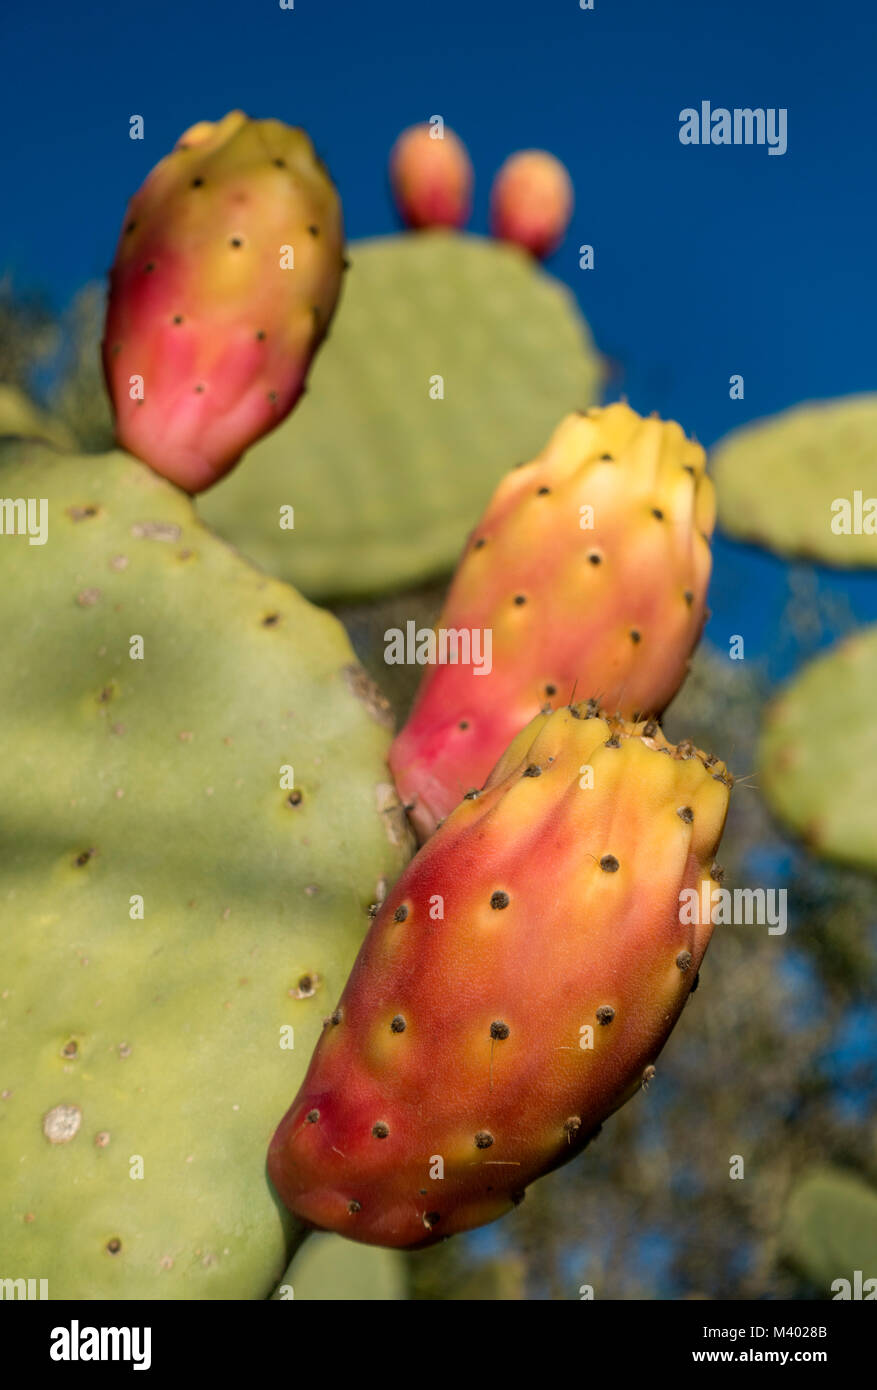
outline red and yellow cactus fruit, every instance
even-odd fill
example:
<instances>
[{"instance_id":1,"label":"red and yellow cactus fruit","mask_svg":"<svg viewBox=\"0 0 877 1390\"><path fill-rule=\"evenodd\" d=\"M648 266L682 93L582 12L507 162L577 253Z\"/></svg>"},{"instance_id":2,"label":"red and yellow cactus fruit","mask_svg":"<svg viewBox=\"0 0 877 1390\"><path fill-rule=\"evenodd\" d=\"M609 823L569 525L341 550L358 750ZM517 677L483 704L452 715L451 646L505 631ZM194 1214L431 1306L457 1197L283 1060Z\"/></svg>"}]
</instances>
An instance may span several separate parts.
<instances>
[{"instance_id":1,"label":"red and yellow cactus fruit","mask_svg":"<svg viewBox=\"0 0 877 1390\"><path fill-rule=\"evenodd\" d=\"M725 821L732 778L723 764L686 744L669 745L655 722L628 724L581 704L538 716L514 741L481 792L462 802L413 860L379 909L338 1005L326 1023L303 1085L269 1146L269 1175L286 1205L305 1222L368 1243L401 1247L421 1245L492 1221L517 1203L529 1183L576 1155L604 1120L646 1082L695 982L712 930L709 914L682 908L682 890L713 891L714 857Z\"/></svg>"},{"instance_id":2,"label":"red and yellow cactus fruit","mask_svg":"<svg viewBox=\"0 0 877 1390\"><path fill-rule=\"evenodd\" d=\"M398 137L390 156L390 182L400 215L409 226L418 229L432 227L462 227L468 220L471 209L473 178L472 166L465 145L453 131L444 125L422 123L409 128Z\"/></svg>"},{"instance_id":3,"label":"red and yellow cactus fruit","mask_svg":"<svg viewBox=\"0 0 877 1390\"><path fill-rule=\"evenodd\" d=\"M342 214L338 195L307 134L275 120L252 120L236 110L217 123L198 122L152 171L129 205L112 269L103 350L104 370L115 413L117 442L192 494L207 488L231 468L245 449L287 416L301 394L312 357L327 331L338 297L344 264Z\"/></svg>"},{"instance_id":4,"label":"red and yellow cactus fruit","mask_svg":"<svg viewBox=\"0 0 877 1390\"><path fill-rule=\"evenodd\" d=\"M489 633L491 666L449 661L426 668L409 720L391 747L390 762L401 797L422 840L470 788L479 788L504 749L540 708L587 696L628 717L661 713L680 686L705 621L715 503L702 447L687 439L679 424L644 417L621 403L564 418L538 459L510 472L500 483L482 519L470 537L437 624L437 632L476 634L486 652Z\"/></svg>"},{"instance_id":5,"label":"red and yellow cactus fruit","mask_svg":"<svg viewBox=\"0 0 877 1390\"><path fill-rule=\"evenodd\" d=\"M574 194L572 182L564 165L549 152L538 150L527 150L512 154L497 173L491 192L490 217L492 235L519 244L542 260L556 250L564 238L573 212Z\"/></svg>"}]
</instances>

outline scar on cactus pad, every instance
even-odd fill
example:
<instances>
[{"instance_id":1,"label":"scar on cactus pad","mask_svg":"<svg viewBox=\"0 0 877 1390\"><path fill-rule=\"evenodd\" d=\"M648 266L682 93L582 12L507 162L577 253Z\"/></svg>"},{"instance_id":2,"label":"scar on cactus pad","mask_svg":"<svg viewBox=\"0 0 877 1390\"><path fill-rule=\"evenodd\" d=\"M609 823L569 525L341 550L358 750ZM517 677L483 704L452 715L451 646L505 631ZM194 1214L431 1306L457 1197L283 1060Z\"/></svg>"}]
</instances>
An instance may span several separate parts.
<instances>
[{"instance_id":1,"label":"scar on cactus pad","mask_svg":"<svg viewBox=\"0 0 877 1390\"><path fill-rule=\"evenodd\" d=\"M710 882L733 781L724 764L685 743L670 745L654 721L632 723L601 713L591 702L539 715L513 741L481 792L462 801L400 876L372 924L338 1006L327 1019L306 1078L269 1147L269 1174L284 1202L303 1221L367 1243L413 1248L486 1223L515 1207L529 1183L577 1155L612 1112L655 1077L655 1061L697 980L713 925L680 920L680 893Z\"/></svg>"},{"instance_id":2,"label":"scar on cactus pad","mask_svg":"<svg viewBox=\"0 0 877 1390\"><path fill-rule=\"evenodd\" d=\"M713 487L705 472L705 452L674 422L642 417L623 403L566 416L536 460L509 472L499 485L483 517L470 536L436 627L437 631L491 633L491 667L451 662L427 667L409 720L392 747L390 760L397 786L422 840L471 787L479 787L509 742L542 707L560 705L578 691L629 717L661 713L679 689L705 622L715 508Z\"/></svg>"},{"instance_id":3,"label":"scar on cactus pad","mask_svg":"<svg viewBox=\"0 0 877 1390\"><path fill-rule=\"evenodd\" d=\"M117 441L191 494L207 488L232 467L243 451L286 417L302 393L310 362L329 326L338 297L344 262L340 198L306 133L275 120L254 121L235 110L218 123L200 122L183 135L174 150L155 167L128 207L112 270L103 349L104 370L115 413Z\"/></svg>"}]
</instances>

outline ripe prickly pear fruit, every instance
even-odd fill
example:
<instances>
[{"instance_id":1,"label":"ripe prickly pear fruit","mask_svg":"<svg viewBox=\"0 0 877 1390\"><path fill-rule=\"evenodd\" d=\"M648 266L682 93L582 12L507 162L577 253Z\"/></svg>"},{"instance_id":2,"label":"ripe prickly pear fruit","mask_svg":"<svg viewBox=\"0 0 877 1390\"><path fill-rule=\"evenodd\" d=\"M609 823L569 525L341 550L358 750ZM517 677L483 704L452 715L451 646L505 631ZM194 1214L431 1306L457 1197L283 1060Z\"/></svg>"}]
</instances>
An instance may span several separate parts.
<instances>
[{"instance_id":1,"label":"ripe prickly pear fruit","mask_svg":"<svg viewBox=\"0 0 877 1390\"><path fill-rule=\"evenodd\" d=\"M468 542L436 627L445 638L444 663L427 667L408 722L391 747L390 762L400 795L422 840L471 787L479 787L505 748L540 708L569 700L576 692L628 717L660 713L678 690L703 627L711 558L709 542L715 519L714 495L701 447L687 439L678 423L643 417L621 403L564 418L536 460L505 475ZM481 665L470 659L478 646Z\"/></svg>"},{"instance_id":2,"label":"ripe prickly pear fruit","mask_svg":"<svg viewBox=\"0 0 877 1390\"><path fill-rule=\"evenodd\" d=\"M303 391L308 366L328 327L338 297L344 261L340 198L306 133L275 120L254 121L235 110L218 123L200 122L183 135L173 151L156 166L129 205L112 269L103 350L104 370L115 412L117 442L191 494L207 488L232 467L243 451L287 416Z\"/></svg>"},{"instance_id":3,"label":"ripe prickly pear fruit","mask_svg":"<svg viewBox=\"0 0 877 1390\"><path fill-rule=\"evenodd\" d=\"M572 215L574 200L573 185L565 166L551 154L540 150L528 150L515 153L507 159L496 176L491 192L491 231L495 237L518 243L540 259L548 256L559 246L564 237Z\"/></svg>"},{"instance_id":4,"label":"ripe prickly pear fruit","mask_svg":"<svg viewBox=\"0 0 877 1390\"><path fill-rule=\"evenodd\" d=\"M376 915L335 1012L326 1021L307 1075L270 1145L268 1171L284 1203L302 1220L364 1242L400 1247L422 1245L494 1220L518 1202L528 1184L579 1153L605 1119L654 1076L654 1063L695 983L713 926L701 906L721 874L713 861L724 824L732 779L724 765L686 743L673 747L653 721L632 724L603 715L590 703L539 715L514 741L481 791L460 804L405 870Z\"/></svg>"},{"instance_id":5,"label":"ripe prickly pear fruit","mask_svg":"<svg viewBox=\"0 0 877 1390\"><path fill-rule=\"evenodd\" d=\"M455 133L447 127L435 128L425 123L408 128L398 138L390 156L390 178L392 190L401 216L408 225L415 228L464 226L470 214L473 180L473 171L466 147Z\"/></svg>"}]
</instances>

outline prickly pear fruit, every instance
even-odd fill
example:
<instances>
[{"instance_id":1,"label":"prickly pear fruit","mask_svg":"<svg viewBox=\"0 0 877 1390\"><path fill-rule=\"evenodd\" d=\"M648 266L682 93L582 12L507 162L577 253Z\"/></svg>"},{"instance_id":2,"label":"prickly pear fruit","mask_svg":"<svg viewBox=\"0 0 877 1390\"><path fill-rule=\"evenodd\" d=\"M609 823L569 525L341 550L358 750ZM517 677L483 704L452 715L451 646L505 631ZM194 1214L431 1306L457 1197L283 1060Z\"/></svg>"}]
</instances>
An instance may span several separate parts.
<instances>
[{"instance_id":1,"label":"prickly pear fruit","mask_svg":"<svg viewBox=\"0 0 877 1390\"><path fill-rule=\"evenodd\" d=\"M508 158L496 176L491 192L491 231L494 236L520 244L538 258L546 258L561 244L571 219L574 202L573 186L565 166L550 153L539 150L520 151Z\"/></svg>"},{"instance_id":2,"label":"prickly pear fruit","mask_svg":"<svg viewBox=\"0 0 877 1390\"><path fill-rule=\"evenodd\" d=\"M287 416L301 394L310 361L325 334L337 301L343 268L343 230L339 198L306 133L275 120L254 121L235 110L218 123L200 122L184 134L173 151L156 166L129 205L112 269L103 350L104 370L115 411L117 442L192 494L209 486L232 467L244 450Z\"/></svg>"},{"instance_id":3,"label":"prickly pear fruit","mask_svg":"<svg viewBox=\"0 0 877 1390\"><path fill-rule=\"evenodd\" d=\"M473 179L472 166L465 146L453 131L443 126L440 133L430 125L420 124L409 128L398 137L390 158L390 182L399 211L406 223L414 228L463 226L470 216Z\"/></svg>"},{"instance_id":4,"label":"prickly pear fruit","mask_svg":"<svg viewBox=\"0 0 877 1390\"><path fill-rule=\"evenodd\" d=\"M723 829L732 779L723 764L686 743L673 747L653 721L633 724L602 715L589 703L539 715L512 743L481 792L462 802L404 871L376 916L339 1002L325 1026L303 1084L269 1146L269 1175L286 1205L304 1221L368 1243L415 1247L488 1222L510 1210L531 1182L579 1153L606 1117L654 1076L654 1063L692 989L713 928L701 902L712 899L715 852Z\"/></svg>"},{"instance_id":5,"label":"prickly pear fruit","mask_svg":"<svg viewBox=\"0 0 877 1390\"><path fill-rule=\"evenodd\" d=\"M571 699L574 691L628 717L660 713L679 689L704 622L715 506L702 448L687 439L678 424L640 416L623 403L564 418L538 459L505 476L468 542L437 625L437 632L459 636L445 641L445 664L433 664L425 672L409 721L392 745L390 761L400 794L422 839L471 787L479 787L507 745L541 707ZM473 654L478 641L482 662L455 663Z\"/></svg>"}]
</instances>

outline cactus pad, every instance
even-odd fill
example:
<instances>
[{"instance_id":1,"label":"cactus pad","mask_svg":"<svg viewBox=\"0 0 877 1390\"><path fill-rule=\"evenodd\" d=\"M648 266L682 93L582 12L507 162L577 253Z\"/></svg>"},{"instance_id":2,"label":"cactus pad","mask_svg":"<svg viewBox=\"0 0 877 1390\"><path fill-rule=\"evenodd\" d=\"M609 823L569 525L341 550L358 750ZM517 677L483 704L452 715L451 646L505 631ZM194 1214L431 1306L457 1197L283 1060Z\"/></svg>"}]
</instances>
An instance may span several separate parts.
<instances>
[{"instance_id":1,"label":"cactus pad","mask_svg":"<svg viewBox=\"0 0 877 1390\"><path fill-rule=\"evenodd\" d=\"M781 1233L781 1248L786 1258L829 1297L836 1281L844 1279L852 1283L857 1270L864 1279L877 1280L877 1193L858 1177L839 1168L816 1168L807 1172L792 1190L785 1210Z\"/></svg>"},{"instance_id":2,"label":"cactus pad","mask_svg":"<svg viewBox=\"0 0 877 1390\"><path fill-rule=\"evenodd\" d=\"M313 369L308 392L292 418L252 449L236 472L198 502L204 519L267 571L287 579L312 596L360 595L415 584L451 569L473 521L484 508L497 481L514 463L534 456L561 414L595 403L603 369L570 292L539 269L519 250L477 237L436 231L355 243L338 315ZM294 529L280 529L283 506L294 507ZM436 376L443 378L443 399L429 395Z\"/></svg>"},{"instance_id":3,"label":"cactus pad","mask_svg":"<svg viewBox=\"0 0 877 1390\"><path fill-rule=\"evenodd\" d=\"M812 852L866 869L877 870L877 823L868 810L873 806L873 771L877 755L877 735L873 715L874 693L877 688L877 628L871 626L809 663L768 709L760 750L760 784L772 809L783 822L803 837Z\"/></svg>"},{"instance_id":4,"label":"cactus pad","mask_svg":"<svg viewBox=\"0 0 877 1390\"><path fill-rule=\"evenodd\" d=\"M293 590L255 571L201 525L185 495L124 454L66 458L37 443L0 444L0 494L48 500L48 542L32 547L24 534L0 540L5 647L0 683L3 734L0 893L5 922L0 986L0 1246L9 1275L49 1278L49 1298L268 1298L289 1259L290 1231L264 1176L264 1155L275 1121L300 1077L365 931L378 878L396 876L407 855L407 839L386 772L384 714L335 619L314 609ZM292 789L281 787L282 766L293 766ZM284 1026L293 1027L293 1050L280 1046Z\"/></svg>"},{"instance_id":5,"label":"cactus pad","mask_svg":"<svg viewBox=\"0 0 877 1390\"><path fill-rule=\"evenodd\" d=\"M872 526L877 525L877 397L874 393L803 405L732 432L716 446L712 458L721 527L733 537L758 544L786 556L798 556L840 567L877 566L877 535L861 517L858 532L855 523L855 494L859 492L863 509L869 498L875 499ZM831 505L845 499L851 507L850 535L842 533L843 515Z\"/></svg>"}]
</instances>

